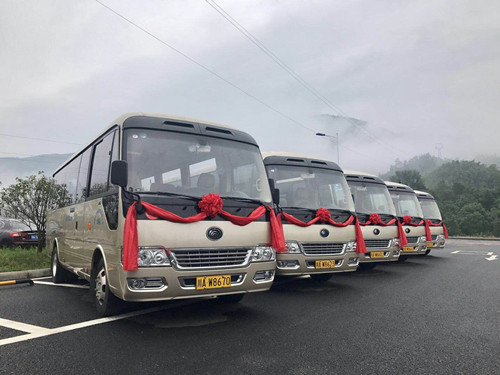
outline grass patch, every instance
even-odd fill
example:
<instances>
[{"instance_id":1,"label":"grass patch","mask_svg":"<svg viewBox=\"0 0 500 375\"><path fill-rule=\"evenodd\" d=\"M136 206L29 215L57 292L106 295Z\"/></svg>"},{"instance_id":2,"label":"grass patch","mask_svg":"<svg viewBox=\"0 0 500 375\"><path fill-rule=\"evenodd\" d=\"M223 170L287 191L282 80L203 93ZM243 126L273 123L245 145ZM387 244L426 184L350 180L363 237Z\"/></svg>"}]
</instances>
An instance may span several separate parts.
<instances>
[{"instance_id":1,"label":"grass patch","mask_svg":"<svg viewBox=\"0 0 500 375\"><path fill-rule=\"evenodd\" d=\"M0 272L5 272L27 270L49 268L51 263L50 254L45 249L40 253L38 253L36 248L27 248L15 247L11 248L5 247L0 247Z\"/></svg>"}]
</instances>

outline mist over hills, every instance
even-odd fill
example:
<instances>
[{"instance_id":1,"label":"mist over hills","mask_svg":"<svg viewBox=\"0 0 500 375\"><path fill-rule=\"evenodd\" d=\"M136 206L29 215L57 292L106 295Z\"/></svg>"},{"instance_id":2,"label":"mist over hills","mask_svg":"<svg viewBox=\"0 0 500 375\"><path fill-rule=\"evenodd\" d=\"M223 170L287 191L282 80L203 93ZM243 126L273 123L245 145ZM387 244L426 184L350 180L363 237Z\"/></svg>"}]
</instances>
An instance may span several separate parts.
<instances>
[{"instance_id":1,"label":"mist over hills","mask_svg":"<svg viewBox=\"0 0 500 375\"><path fill-rule=\"evenodd\" d=\"M44 154L28 157L0 157L0 177L1 187L5 187L15 182L16 177L24 178L25 177L36 174L41 171L50 176L65 160L69 158L72 154Z\"/></svg>"}]
</instances>

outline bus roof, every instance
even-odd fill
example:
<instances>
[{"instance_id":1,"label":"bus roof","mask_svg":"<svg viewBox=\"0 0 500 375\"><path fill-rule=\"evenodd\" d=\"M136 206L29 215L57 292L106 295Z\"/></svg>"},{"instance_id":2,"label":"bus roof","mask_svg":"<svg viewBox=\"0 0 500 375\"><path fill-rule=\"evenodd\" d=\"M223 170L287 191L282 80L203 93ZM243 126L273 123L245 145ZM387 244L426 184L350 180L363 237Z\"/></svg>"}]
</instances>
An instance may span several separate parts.
<instances>
[{"instance_id":1,"label":"bus roof","mask_svg":"<svg viewBox=\"0 0 500 375\"><path fill-rule=\"evenodd\" d=\"M318 168L329 169L338 171L343 172L341 168L335 163L329 160L324 159L306 155L288 152L262 152L262 156L264 160L264 165L286 165L314 167Z\"/></svg>"},{"instance_id":2,"label":"bus roof","mask_svg":"<svg viewBox=\"0 0 500 375\"><path fill-rule=\"evenodd\" d=\"M136 117L140 117L159 118L165 120L177 121L187 123L193 123L213 126L216 127L241 132L234 128L224 125L213 122L195 119L193 118L169 115L151 113L137 112L132 112L121 115L112 122L102 131L89 142L88 142L57 168L53 174L53 176L58 172L66 165L83 152L96 140L105 134L111 129L117 125L121 127L124 125L125 121L131 118Z\"/></svg>"},{"instance_id":3,"label":"bus roof","mask_svg":"<svg viewBox=\"0 0 500 375\"><path fill-rule=\"evenodd\" d=\"M382 179L375 175L369 173L358 171L348 170L344 170L345 178L346 176L347 181L353 181L373 183L384 184L385 186L385 182Z\"/></svg>"},{"instance_id":4,"label":"bus roof","mask_svg":"<svg viewBox=\"0 0 500 375\"><path fill-rule=\"evenodd\" d=\"M426 192L422 191L415 190L415 192L417 195L418 199L424 199L435 200L435 198L430 194Z\"/></svg>"},{"instance_id":5,"label":"bus roof","mask_svg":"<svg viewBox=\"0 0 500 375\"><path fill-rule=\"evenodd\" d=\"M384 181L390 191L400 191L414 193L414 191L412 188L407 185L395 182L389 181Z\"/></svg>"}]
</instances>

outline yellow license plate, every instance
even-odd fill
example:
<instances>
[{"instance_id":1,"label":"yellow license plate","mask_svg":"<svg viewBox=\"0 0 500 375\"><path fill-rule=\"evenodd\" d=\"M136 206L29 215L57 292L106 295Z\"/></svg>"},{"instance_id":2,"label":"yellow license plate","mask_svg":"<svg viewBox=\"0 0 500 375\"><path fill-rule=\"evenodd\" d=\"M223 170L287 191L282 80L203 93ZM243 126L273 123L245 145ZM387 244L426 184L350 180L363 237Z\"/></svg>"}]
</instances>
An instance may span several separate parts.
<instances>
[{"instance_id":1,"label":"yellow license plate","mask_svg":"<svg viewBox=\"0 0 500 375\"><path fill-rule=\"evenodd\" d=\"M328 269L335 268L335 260L316 260L315 263L315 268L318 269Z\"/></svg>"},{"instance_id":2,"label":"yellow license plate","mask_svg":"<svg viewBox=\"0 0 500 375\"><path fill-rule=\"evenodd\" d=\"M403 252L410 252L414 251L414 247L412 246L404 246L403 248Z\"/></svg>"},{"instance_id":3,"label":"yellow license plate","mask_svg":"<svg viewBox=\"0 0 500 375\"><path fill-rule=\"evenodd\" d=\"M231 275L218 275L216 276L206 276L196 277L196 290L210 289L221 288L226 288L231 286Z\"/></svg>"},{"instance_id":4,"label":"yellow license plate","mask_svg":"<svg viewBox=\"0 0 500 375\"><path fill-rule=\"evenodd\" d=\"M384 258L385 256L385 252L371 252L370 254L370 258Z\"/></svg>"},{"instance_id":5,"label":"yellow license plate","mask_svg":"<svg viewBox=\"0 0 500 375\"><path fill-rule=\"evenodd\" d=\"M427 247L432 247L435 245L431 242L428 242L427 245Z\"/></svg>"}]
</instances>

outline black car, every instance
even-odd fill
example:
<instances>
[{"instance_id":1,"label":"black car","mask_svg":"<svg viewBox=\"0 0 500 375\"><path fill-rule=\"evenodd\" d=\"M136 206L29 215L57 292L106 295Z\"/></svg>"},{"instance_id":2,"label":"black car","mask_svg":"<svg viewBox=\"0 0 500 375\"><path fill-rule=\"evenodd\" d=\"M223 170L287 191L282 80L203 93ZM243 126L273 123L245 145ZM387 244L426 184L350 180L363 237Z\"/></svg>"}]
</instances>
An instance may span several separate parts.
<instances>
[{"instance_id":1,"label":"black car","mask_svg":"<svg viewBox=\"0 0 500 375\"><path fill-rule=\"evenodd\" d=\"M0 246L20 246L24 247L37 246L39 240L38 235L36 231L31 230L31 228L22 222L16 219L0 218Z\"/></svg>"}]
</instances>

